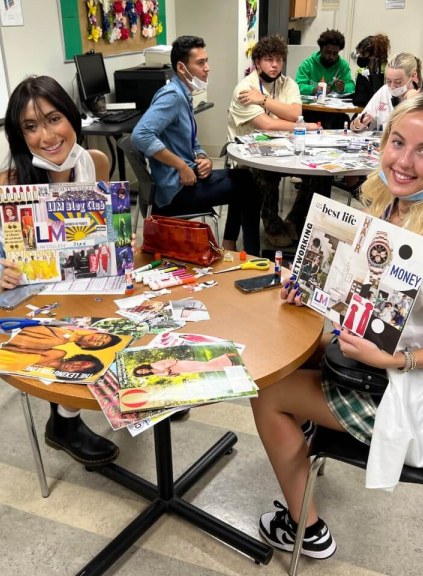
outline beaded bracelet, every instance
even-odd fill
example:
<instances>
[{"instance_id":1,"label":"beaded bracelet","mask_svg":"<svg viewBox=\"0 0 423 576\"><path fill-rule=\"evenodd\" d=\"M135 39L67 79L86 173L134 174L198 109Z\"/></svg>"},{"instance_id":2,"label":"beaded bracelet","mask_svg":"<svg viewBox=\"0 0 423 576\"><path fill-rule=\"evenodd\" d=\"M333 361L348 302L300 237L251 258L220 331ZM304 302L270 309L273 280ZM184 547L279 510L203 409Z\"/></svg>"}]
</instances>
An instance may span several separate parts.
<instances>
[{"instance_id":1,"label":"beaded bracelet","mask_svg":"<svg viewBox=\"0 0 423 576\"><path fill-rule=\"evenodd\" d=\"M268 95L265 95L261 104L261 107L264 109L265 108L268 97Z\"/></svg>"},{"instance_id":2,"label":"beaded bracelet","mask_svg":"<svg viewBox=\"0 0 423 576\"><path fill-rule=\"evenodd\" d=\"M414 354L410 348L407 347L403 350L401 350L405 357L405 366L401 368L398 368L398 371L403 372L408 372L416 368L417 362Z\"/></svg>"}]
</instances>

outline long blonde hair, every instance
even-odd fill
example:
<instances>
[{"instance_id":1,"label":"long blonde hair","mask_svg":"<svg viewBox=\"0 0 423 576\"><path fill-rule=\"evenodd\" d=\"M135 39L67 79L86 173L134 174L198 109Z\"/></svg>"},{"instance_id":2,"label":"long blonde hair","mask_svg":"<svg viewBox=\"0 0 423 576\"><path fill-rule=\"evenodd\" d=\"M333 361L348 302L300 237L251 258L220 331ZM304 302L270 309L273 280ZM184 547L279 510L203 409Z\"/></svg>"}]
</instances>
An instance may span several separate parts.
<instances>
[{"instance_id":1,"label":"long blonde hair","mask_svg":"<svg viewBox=\"0 0 423 576\"><path fill-rule=\"evenodd\" d=\"M380 176L381 166L378 169L371 173L364 184L362 185L360 198L369 213L380 218L386 210L392 204L393 198L388 186L384 183ZM404 101L395 108L391 115L382 135L380 145L380 161L381 163L385 148L394 125L407 114L415 113L419 112L423 114L423 94L419 94L414 97ZM410 210L408 211L403 223L403 227L420 234L423 234L423 201L410 202Z\"/></svg>"}]
</instances>

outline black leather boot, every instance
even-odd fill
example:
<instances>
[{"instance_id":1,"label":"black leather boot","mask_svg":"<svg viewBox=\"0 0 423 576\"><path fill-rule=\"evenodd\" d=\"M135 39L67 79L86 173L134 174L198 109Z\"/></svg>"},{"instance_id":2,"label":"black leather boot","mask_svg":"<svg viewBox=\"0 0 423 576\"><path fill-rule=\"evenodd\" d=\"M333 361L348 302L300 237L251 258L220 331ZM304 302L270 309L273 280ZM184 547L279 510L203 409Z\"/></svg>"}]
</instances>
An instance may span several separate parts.
<instances>
[{"instance_id":1,"label":"black leather boot","mask_svg":"<svg viewBox=\"0 0 423 576\"><path fill-rule=\"evenodd\" d=\"M46 425L45 436L45 441L48 446L58 450L63 450L77 461L87 466L98 466L110 463L118 457L119 453L119 448L112 442L95 433L87 427L79 415L71 418L66 418L59 415L57 411L58 405L51 403L51 415Z\"/></svg>"}]
</instances>

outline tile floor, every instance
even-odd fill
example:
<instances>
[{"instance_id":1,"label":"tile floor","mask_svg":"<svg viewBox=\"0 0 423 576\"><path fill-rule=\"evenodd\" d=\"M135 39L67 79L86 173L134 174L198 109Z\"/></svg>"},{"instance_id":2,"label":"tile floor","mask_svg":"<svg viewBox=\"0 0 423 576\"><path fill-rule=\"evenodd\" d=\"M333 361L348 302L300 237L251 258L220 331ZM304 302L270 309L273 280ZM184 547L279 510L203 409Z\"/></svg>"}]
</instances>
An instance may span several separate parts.
<instances>
[{"instance_id":1,"label":"tile floor","mask_svg":"<svg viewBox=\"0 0 423 576\"><path fill-rule=\"evenodd\" d=\"M66 456L45 446L42 439L49 408L45 402L33 398L32 404L51 493L49 498L42 498L36 477L18 392L4 382L0 382L0 562L0 575L37 576L74 575L146 505L146 501L105 478L89 472ZM321 515L329 524L338 544L337 555L326 561L301 560L299 575L304 576L421 576L423 561L422 530L423 505L422 486L400 485L393 494L365 490L363 472L335 462L328 462L325 475L318 479L316 495ZM187 493L187 499L257 538L259 513L272 509L272 500L281 498L280 491L256 432L248 402L240 401L193 409L186 421L172 423L175 475L179 474L227 430L233 430L239 436L233 454L226 457ZM252 561L175 517L167 516L160 520L107 574L123 576L189 576L280 576L287 573L290 556L277 550L268 566L257 566ZM133 439L126 431L112 432L101 413L86 412L84 418L96 431L112 439L121 447L121 464L155 482L153 434L150 430ZM285 203L293 194L289 189L285 194Z\"/></svg>"}]
</instances>

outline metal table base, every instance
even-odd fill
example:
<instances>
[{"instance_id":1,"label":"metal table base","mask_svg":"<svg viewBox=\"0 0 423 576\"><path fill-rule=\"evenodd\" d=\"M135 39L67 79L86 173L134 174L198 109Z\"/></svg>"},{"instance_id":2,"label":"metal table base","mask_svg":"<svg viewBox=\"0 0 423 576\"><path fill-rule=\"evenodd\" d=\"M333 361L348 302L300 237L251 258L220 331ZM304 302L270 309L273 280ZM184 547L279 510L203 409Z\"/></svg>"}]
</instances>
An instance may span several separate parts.
<instances>
[{"instance_id":1,"label":"metal table base","mask_svg":"<svg viewBox=\"0 0 423 576\"><path fill-rule=\"evenodd\" d=\"M103 475L153 502L144 510L80 571L76 576L98 576L103 574L165 513L173 513L250 557L257 563L267 564L271 560L273 552L272 548L198 508L181 498L191 486L204 475L206 471L224 455L230 453L238 437L232 432L227 432L188 469L174 482L173 477L172 448L169 418L155 425L154 430L157 486L116 464L90 469Z\"/></svg>"}]
</instances>

